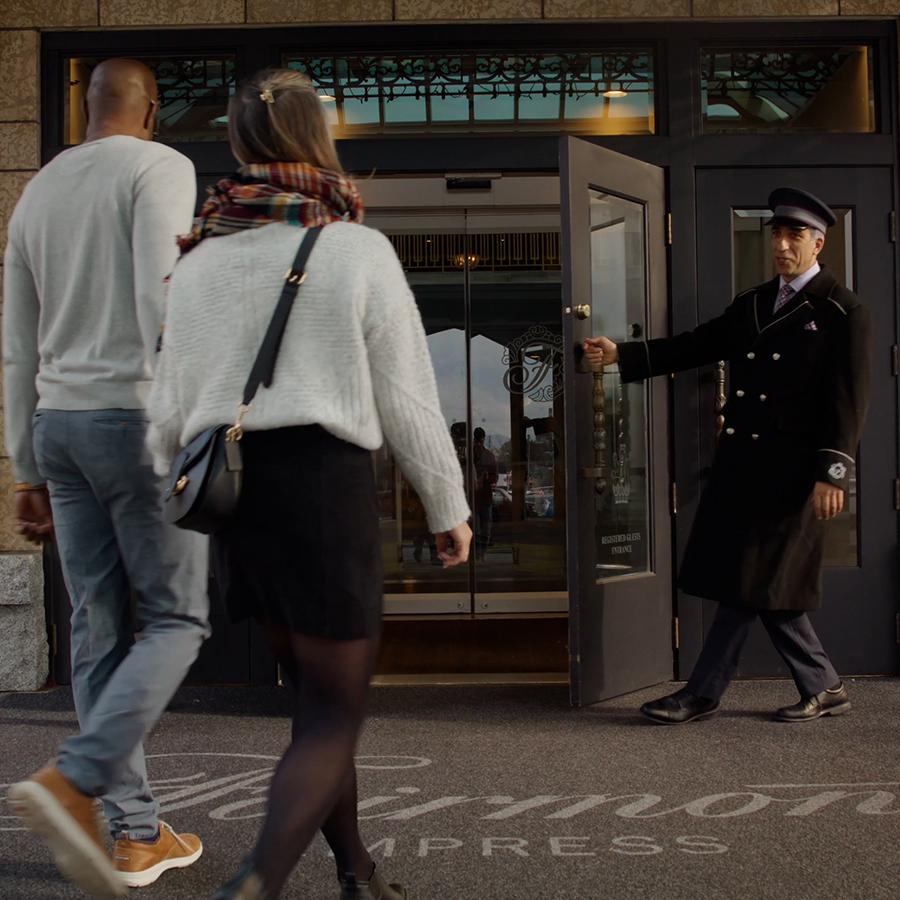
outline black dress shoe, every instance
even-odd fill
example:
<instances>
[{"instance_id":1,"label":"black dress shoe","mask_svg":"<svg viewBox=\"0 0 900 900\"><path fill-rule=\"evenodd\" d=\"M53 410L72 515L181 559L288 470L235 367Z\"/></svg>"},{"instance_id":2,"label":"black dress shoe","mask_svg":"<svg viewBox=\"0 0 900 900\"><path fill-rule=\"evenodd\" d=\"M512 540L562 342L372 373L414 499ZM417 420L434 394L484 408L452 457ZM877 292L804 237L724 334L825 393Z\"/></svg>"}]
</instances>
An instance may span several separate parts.
<instances>
[{"instance_id":1,"label":"black dress shoe","mask_svg":"<svg viewBox=\"0 0 900 900\"><path fill-rule=\"evenodd\" d=\"M719 701L698 697L684 688L672 694L644 704L639 708L641 713L655 722L668 725L682 724L714 714L718 709Z\"/></svg>"},{"instance_id":2,"label":"black dress shoe","mask_svg":"<svg viewBox=\"0 0 900 900\"><path fill-rule=\"evenodd\" d=\"M402 885L395 883L387 884L373 865L372 873L367 881L362 881L357 878L354 873L348 873L338 876L341 887L340 900L407 900L407 891Z\"/></svg>"},{"instance_id":3,"label":"black dress shoe","mask_svg":"<svg viewBox=\"0 0 900 900\"><path fill-rule=\"evenodd\" d=\"M214 896L212 900L274 900L275 895L268 892L261 876L254 868L251 860L246 860L235 877L220 888Z\"/></svg>"},{"instance_id":4,"label":"black dress shoe","mask_svg":"<svg viewBox=\"0 0 900 900\"><path fill-rule=\"evenodd\" d=\"M779 709L774 715L775 720L791 723L812 721L824 716L840 715L850 711L851 705L846 687L842 683L836 688L827 690L811 697L806 698L793 705Z\"/></svg>"}]
</instances>

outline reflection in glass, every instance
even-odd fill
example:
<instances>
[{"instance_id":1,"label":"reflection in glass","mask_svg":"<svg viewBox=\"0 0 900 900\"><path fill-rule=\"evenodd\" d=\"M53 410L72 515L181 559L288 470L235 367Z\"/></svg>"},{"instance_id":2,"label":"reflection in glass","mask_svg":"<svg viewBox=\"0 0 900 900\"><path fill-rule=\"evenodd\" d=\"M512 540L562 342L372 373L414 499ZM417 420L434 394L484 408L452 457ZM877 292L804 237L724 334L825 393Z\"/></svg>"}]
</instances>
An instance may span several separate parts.
<instances>
[{"instance_id":1,"label":"reflection in glass","mask_svg":"<svg viewBox=\"0 0 900 900\"><path fill-rule=\"evenodd\" d=\"M470 210L466 213L371 213L367 222L387 234L405 270L425 326L445 420L465 476L475 538L468 568L441 569L419 498L404 479L387 447L376 453L376 471L380 493L386 585L391 607L398 609L398 594L410 595L402 604L404 612L472 612L473 588L481 611L498 611L489 595L499 595L510 610L518 601L509 594L532 594L528 609L535 611L562 598L567 584L565 548L565 490L561 302L560 228L558 211L479 213Z\"/></svg>"},{"instance_id":2,"label":"reflection in glass","mask_svg":"<svg viewBox=\"0 0 900 900\"><path fill-rule=\"evenodd\" d=\"M773 278L775 274L768 228L765 224L772 214L769 210L751 209L733 209L732 214L733 267L734 293L739 293ZM858 491L855 477L848 488L844 511L835 519L825 523L825 566L855 566L859 565L858 548ZM831 271L840 283L853 289L854 279L852 246L853 234L852 210L834 208L838 223L829 229L824 247L819 256L820 263Z\"/></svg>"},{"instance_id":3,"label":"reflection in glass","mask_svg":"<svg viewBox=\"0 0 900 900\"><path fill-rule=\"evenodd\" d=\"M620 575L648 571L650 566L647 418L647 386L643 383L623 384L616 365L594 374L596 414L602 416L603 426L594 432L595 450L606 476L595 484L597 580ZM644 209L641 204L591 189L590 193L592 334L608 335L619 339L644 335L646 322L646 277Z\"/></svg>"},{"instance_id":4,"label":"reflection in glass","mask_svg":"<svg viewBox=\"0 0 900 900\"><path fill-rule=\"evenodd\" d=\"M227 141L227 103L235 88L235 62L233 56L180 58L168 56L135 56L155 73L159 91L158 139L165 143L197 141ZM79 144L84 138L86 124L83 105L92 71L102 60L98 57L66 59L67 80L64 91L65 103L64 139L67 145Z\"/></svg>"},{"instance_id":5,"label":"reflection in glass","mask_svg":"<svg viewBox=\"0 0 900 900\"><path fill-rule=\"evenodd\" d=\"M399 131L502 130L567 131L595 134L653 134L655 111L653 57L648 48L625 48L571 53L522 52L485 54L474 52L457 53L324 56L285 55L283 64L307 73L321 95L335 98L329 114L338 137Z\"/></svg>"},{"instance_id":6,"label":"reflection in glass","mask_svg":"<svg viewBox=\"0 0 900 900\"><path fill-rule=\"evenodd\" d=\"M865 46L742 49L706 48L701 51L702 126L705 133L728 132L794 131L831 132L873 132L876 124L873 75L874 69L872 48Z\"/></svg>"},{"instance_id":7,"label":"reflection in glass","mask_svg":"<svg viewBox=\"0 0 900 900\"><path fill-rule=\"evenodd\" d=\"M462 216L414 216L371 213L366 223L384 232L394 244L405 270L425 327L442 409L448 430L453 436L461 466L465 472L467 456L465 425L460 437L458 423L465 423L467 406L464 267L455 265L452 252L458 243L453 240L465 228ZM403 474L386 444L375 454L376 478L379 493L386 594L444 594L448 600L439 609L431 606L431 611L470 611L469 590L469 573L467 565L443 570L426 520L424 505Z\"/></svg>"},{"instance_id":8,"label":"reflection in glass","mask_svg":"<svg viewBox=\"0 0 900 900\"><path fill-rule=\"evenodd\" d=\"M475 589L479 596L501 592L560 592L566 590L565 523L565 468L561 278L558 213L533 215L469 215L471 318L470 362L473 427L472 462L475 545Z\"/></svg>"}]
</instances>

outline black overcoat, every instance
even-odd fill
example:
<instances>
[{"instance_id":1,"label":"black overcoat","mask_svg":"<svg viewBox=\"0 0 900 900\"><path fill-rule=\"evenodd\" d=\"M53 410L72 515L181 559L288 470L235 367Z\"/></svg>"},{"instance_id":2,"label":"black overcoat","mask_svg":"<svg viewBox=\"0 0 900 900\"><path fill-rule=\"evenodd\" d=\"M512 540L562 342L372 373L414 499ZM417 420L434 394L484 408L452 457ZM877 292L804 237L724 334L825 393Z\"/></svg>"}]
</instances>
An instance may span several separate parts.
<instances>
[{"instance_id":1,"label":"black overcoat","mask_svg":"<svg viewBox=\"0 0 900 900\"><path fill-rule=\"evenodd\" d=\"M703 491L679 576L679 585L689 593L731 605L768 610L812 610L820 607L824 524L816 518L810 499L816 481L829 482L846 490L854 476L855 454L868 404L870 379L870 317L867 307L823 269L775 315L772 311L779 284L778 278L738 295L722 315L689 332L671 338L619 344L622 380L632 381L706 365L723 359L729 362L730 381L722 431L708 481Z\"/></svg>"}]
</instances>

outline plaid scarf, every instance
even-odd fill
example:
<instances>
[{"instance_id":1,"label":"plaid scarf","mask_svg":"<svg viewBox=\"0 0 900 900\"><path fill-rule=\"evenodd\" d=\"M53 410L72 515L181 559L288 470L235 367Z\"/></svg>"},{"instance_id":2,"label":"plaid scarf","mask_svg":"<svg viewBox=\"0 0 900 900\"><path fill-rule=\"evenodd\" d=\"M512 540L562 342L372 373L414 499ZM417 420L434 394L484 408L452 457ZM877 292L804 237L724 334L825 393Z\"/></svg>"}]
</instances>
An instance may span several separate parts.
<instances>
[{"instance_id":1,"label":"plaid scarf","mask_svg":"<svg viewBox=\"0 0 900 900\"><path fill-rule=\"evenodd\" d=\"M207 189L209 194L190 233L177 239L183 255L206 237L225 235L275 222L281 222L301 227L321 225L340 220L362 222L363 210L361 199L355 186L348 178L336 172L315 167L305 163L273 163L269 164L251 164L240 167L233 177L223 179Z\"/></svg>"}]
</instances>

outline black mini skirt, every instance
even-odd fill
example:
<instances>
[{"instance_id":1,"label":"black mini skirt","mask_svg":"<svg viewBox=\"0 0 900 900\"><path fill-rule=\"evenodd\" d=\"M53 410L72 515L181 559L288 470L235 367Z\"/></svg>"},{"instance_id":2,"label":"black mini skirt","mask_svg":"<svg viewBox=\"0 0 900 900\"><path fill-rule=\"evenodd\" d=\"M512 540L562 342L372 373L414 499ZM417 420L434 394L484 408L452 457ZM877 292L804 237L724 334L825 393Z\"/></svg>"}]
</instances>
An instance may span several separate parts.
<instances>
[{"instance_id":1,"label":"black mini skirt","mask_svg":"<svg viewBox=\"0 0 900 900\"><path fill-rule=\"evenodd\" d=\"M377 636L380 629L383 591L381 544L372 458L369 451L338 438L318 425L245 432L241 442L244 468L241 497L233 524L212 538L213 575L232 622L250 618L308 635L343 640Z\"/></svg>"}]
</instances>

